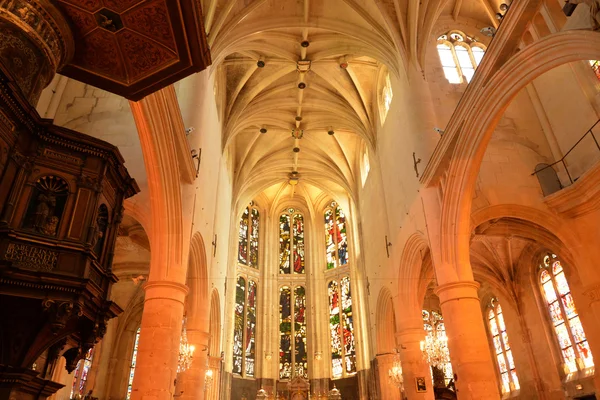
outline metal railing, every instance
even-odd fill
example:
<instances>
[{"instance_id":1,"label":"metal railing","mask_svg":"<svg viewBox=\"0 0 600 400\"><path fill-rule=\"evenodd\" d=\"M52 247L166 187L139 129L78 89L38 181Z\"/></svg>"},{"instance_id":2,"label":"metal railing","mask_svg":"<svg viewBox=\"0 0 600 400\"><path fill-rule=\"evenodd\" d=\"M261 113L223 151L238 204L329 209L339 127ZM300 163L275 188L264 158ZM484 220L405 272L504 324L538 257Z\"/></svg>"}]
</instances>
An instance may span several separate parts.
<instances>
[{"instance_id":1,"label":"metal railing","mask_svg":"<svg viewBox=\"0 0 600 400\"><path fill-rule=\"evenodd\" d=\"M600 155L600 145L595 135L594 134L593 129L600 123L600 119L595 122L593 126L566 152L562 158L549 165L546 165L542 168L536 170L530 175L538 175L539 180L539 173L552 167L555 173L559 171L554 170L554 166L558 164L562 164L570 183L573 184L580 176L573 177L573 165L570 172L569 167L565 160L578 146L588 135L592 138ZM561 189L564 187L561 183ZM580 149L583 147L579 147Z\"/></svg>"}]
</instances>

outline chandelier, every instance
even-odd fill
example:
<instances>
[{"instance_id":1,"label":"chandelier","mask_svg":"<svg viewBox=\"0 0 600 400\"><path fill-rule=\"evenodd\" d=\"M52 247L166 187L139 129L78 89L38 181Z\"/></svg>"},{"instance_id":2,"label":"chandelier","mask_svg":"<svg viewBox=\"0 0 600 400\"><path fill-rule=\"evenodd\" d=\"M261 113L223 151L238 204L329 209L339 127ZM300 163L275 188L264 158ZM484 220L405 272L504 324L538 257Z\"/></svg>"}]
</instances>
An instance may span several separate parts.
<instances>
[{"instance_id":1,"label":"chandelier","mask_svg":"<svg viewBox=\"0 0 600 400\"><path fill-rule=\"evenodd\" d=\"M388 370L389 379L390 383L396 386L402 390L403 388L403 379L401 363L397 352L394 358L393 366Z\"/></svg>"},{"instance_id":2,"label":"chandelier","mask_svg":"<svg viewBox=\"0 0 600 400\"><path fill-rule=\"evenodd\" d=\"M188 344L187 333L185 323L185 318L182 325L182 332L180 342L179 355L177 373L183 372L191 367L195 346Z\"/></svg>"},{"instance_id":3,"label":"chandelier","mask_svg":"<svg viewBox=\"0 0 600 400\"><path fill-rule=\"evenodd\" d=\"M429 331L425 339L419 343L420 345L424 360L433 367L438 368L442 367L450 362L450 359L447 344L447 338L444 330L439 330L436 323L431 331Z\"/></svg>"}]
</instances>

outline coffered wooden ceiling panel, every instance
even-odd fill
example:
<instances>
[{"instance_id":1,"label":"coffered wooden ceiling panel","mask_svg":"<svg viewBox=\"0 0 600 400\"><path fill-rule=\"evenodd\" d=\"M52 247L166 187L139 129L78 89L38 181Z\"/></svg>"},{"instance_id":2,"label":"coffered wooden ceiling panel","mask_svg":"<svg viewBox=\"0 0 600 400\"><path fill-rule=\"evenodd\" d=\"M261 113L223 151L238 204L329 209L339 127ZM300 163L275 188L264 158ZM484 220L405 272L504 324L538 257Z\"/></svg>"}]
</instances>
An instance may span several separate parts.
<instances>
[{"instance_id":1,"label":"coffered wooden ceiling panel","mask_svg":"<svg viewBox=\"0 0 600 400\"><path fill-rule=\"evenodd\" d=\"M206 68L211 62L203 26L202 12L198 3L194 0L53 0L70 22L74 33L76 47L73 59L58 72L62 74L133 100L137 100L188 75Z\"/></svg>"}]
</instances>

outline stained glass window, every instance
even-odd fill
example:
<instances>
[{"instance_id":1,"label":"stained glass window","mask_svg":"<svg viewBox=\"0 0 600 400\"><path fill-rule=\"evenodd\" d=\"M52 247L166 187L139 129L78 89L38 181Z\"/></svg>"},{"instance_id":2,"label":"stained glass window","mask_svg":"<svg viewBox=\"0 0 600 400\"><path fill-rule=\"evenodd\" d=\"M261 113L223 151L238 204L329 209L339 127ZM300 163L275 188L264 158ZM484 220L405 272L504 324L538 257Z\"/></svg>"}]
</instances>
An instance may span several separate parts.
<instances>
[{"instance_id":1,"label":"stained glass window","mask_svg":"<svg viewBox=\"0 0 600 400\"><path fill-rule=\"evenodd\" d=\"M136 363L140 333L141 328L137 328L132 355L128 381L126 400L130 400L131 396L132 386L134 375Z\"/></svg>"},{"instance_id":2,"label":"stained glass window","mask_svg":"<svg viewBox=\"0 0 600 400\"><path fill-rule=\"evenodd\" d=\"M298 376L308 378L307 348L306 309L306 297L305 288L302 286L295 287L293 291L287 286L280 287L280 300L279 304L280 320L280 342L279 365L279 379L291 379Z\"/></svg>"},{"instance_id":3,"label":"stained glass window","mask_svg":"<svg viewBox=\"0 0 600 400\"><path fill-rule=\"evenodd\" d=\"M548 254L544 257L541 265L540 282L543 294L546 301L554 329L562 354L565 373L568 374L594 366L592 354L587 341L586 336L575 306L561 262L555 254Z\"/></svg>"},{"instance_id":4,"label":"stained glass window","mask_svg":"<svg viewBox=\"0 0 600 400\"><path fill-rule=\"evenodd\" d=\"M304 274L305 270L304 223L303 216L295 210L291 208L280 215L279 222L279 229L280 233L279 240L279 274L290 274L293 269L294 274Z\"/></svg>"},{"instance_id":5,"label":"stained glass window","mask_svg":"<svg viewBox=\"0 0 600 400\"><path fill-rule=\"evenodd\" d=\"M327 208L324 212L326 253L327 269L332 269L337 267L346 265L348 262L348 247L346 225L346 216L340 207L334 202L332 202L330 208Z\"/></svg>"},{"instance_id":6,"label":"stained glass window","mask_svg":"<svg viewBox=\"0 0 600 400\"><path fill-rule=\"evenodd\" d=\"M519 390L520 386L516 371L511 348L509 342L503 315L501 305L493 300L488 311L488 321L493 342L495 354L501 377L501 385L502 393L508 393L512 391Z\"/></svg>"},{"instance_id":7,"label":"stained glass window","mask_svg":"<svg viewBox=\"0 0 600 400\"><path fill-rule=\"evenodd\" d=\"M239 277L236 284L234 318L233 353L233 362L232 373L249 377L254 377L256 343L256 327L257 283L251 280L247 282L243 277Z\"/></svg>"},{"instance_id":8,"label":"stained glass window","mask_svg":"<svg viewBox=\"0 0 600 400\"><path fill-rule=\"evenodd\" d=\"M461 83L465 81L469 84L479 63L480 64L486 49L473 38L459 31L452 31L447 34L443 35L438 38L438 42L437 49L445 76L448 81L453 84Z\"/></svg>"},{"instance_id":9,"label":"stained glass window","mask_svg":"<svg viewBox=\"0 0 600 400\"><path fill-rule=\"evenodd\" d=\"M596 76L600 81L600 61L598 60L589 60L590 65Z\"/></svg>"},{"instance_id":10,"label":"stained glass window","mask_svg":"<svg viewBox=\"0 0 600 400\"><path fill-rule=\"evenodd\" d=\"M252 202L244 211L240 219L240 224L238 238L238 260L239 264L255 268L258 268L258 256L259 234L259 221L260 217L259 212L254 206Z\"/></svg>"},{"instance_id":11,"label":"stained glass window","mask_svg":"<svg viewBox=\"0 0 600 400\"><path fill-rule=\"evenodd\" d=\"M93 354L93 348L88 350L84 359L79 361L77 364L74 374L70 396L71 399L77 395L84 397L85 393L85 386L87 381L88 375L90 369L92 364Z\"/></svg>"},{"instance_id":12,"label":"stained glass window","mask_svg":"<svg viewBox=\"0 0 600 400\"><path fill-rule=\"evenodd\" d=\"M350 283L350 277L343 277L339 282L335 280L331 281L328 286L329 306L330 313L329 318L330 322L331 343L332 377L335 379L356 373L356 361L355 340L353 326L352 301Z\"/></svg>"}]
</instances>

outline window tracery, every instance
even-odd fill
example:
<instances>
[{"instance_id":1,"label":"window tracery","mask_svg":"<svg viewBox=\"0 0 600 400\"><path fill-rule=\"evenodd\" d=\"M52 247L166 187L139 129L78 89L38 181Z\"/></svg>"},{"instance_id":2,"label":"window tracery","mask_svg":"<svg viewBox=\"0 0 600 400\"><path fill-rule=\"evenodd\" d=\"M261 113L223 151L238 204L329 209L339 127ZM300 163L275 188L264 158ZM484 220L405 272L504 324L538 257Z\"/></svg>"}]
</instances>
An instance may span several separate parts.
<instances>
[{"instance_id":1,"label":"window tracery","mask_svg":"<svg viewBox=\"0 0 600 400\"><path fill-rule=\"evenodd\" d=\"M247 280L240 276L237 281L235 295L234 322L233 349L233 364L232 373L246 377L254 377L255 363L256 318L257 292L257 283L252 279Z\"/></svg>"},{"instance_id":2,"label":"window tracery","mask_svg":"<svg viewBox=\"0 0 600 400\"><path fill-rule=\"evenodd\" d=\"M559 344L564 364L564 373L569 374L594 366L593 357L570 290L561 262L555 254L548 254L543 257L540 267L541 271L539 277L541 290L546 301L555 334Z\"/></svg>"},{"instance_id":3,"label":"window tracery","mask_svg":"<svg viewBox=\"0 0 600 400\"><path fill-rule=\"evenodd\" d=\"M495 356L501 376L501 383L502 393L508 393L512 391L519 390L520 386L510 345L502 311L501 305L492 299L488 313L488 322L495 352Z\"/></svg>"},{"instance_id":4,"label":"window tracery","mask_svg":"<svg viewBox=\"0 0 600 400\"><path fill-rule=\"evenodd\" d=\"M305 270L304 243L304 220L302 214L291 208L281 214L279 219L280 235L279 241L280 245L279 252L279 274L290 274L293 268L294 274L304 274Z\"/></svg>"},{"instance_id":5,"label":"window tracery","mask_svg":"<svg viewBox=\"0 0 600 400\"><path fill-rule=\"evenodd\" d=\"M327 267L328 270L348 264L348 249L346 225L346 216L342 210L334 200L324 212L325 230L325 235Z\"/></svg>"},{"instance_id":6,"label":"window tracery","mask_svg":"<svg viewBox=\"0 0 600 400\"><path fill-rule=\"evenodd\" d=\"M471 37L457 30L453 30L446 34L439 37L437 43L437 49L445 76L448 81L453 84L463 83L465 79L468 84L474 75L475 70L480 63L485 52L486 48Z\"/></svg>"},{"instance_id":7,"label":"window tracery","mask_svg":"<svg viewBox=\"0 0 600 400\"><path fill-rule=\"evenodd\" d=\"M133 379L136 365L137 354L141 328L138 328L136 332L130 367L129 374L127 390L126 400L130 400L131 396Z\"/></svg>"},{"instance_id":8,"label":"window tracery","mask_svg":"<svg viewBox=\"0 0 600 400\"><path fill-rule=\"evenodd\" d=\"M356 357L355 340L353 326L352 301L350 282L350 278L346 276L338 280L331 280L328 285L329 307L329 321L331 337L330 343L331 347L332 377L336 379L356 373Z\"/></svg>"},{"instance_id":9,"label":"window tracery","mask_svg":"<svg viewBox=\"0 0 600 400\"><path fill-rule=\"evenodd\" d=\"M258 256L259 234L259 225L260 215L258 210L254 205L252 201L249 206L244 211L240 219L240 223L238 243L238 264L248 266L254 268L258 268Z\"/></svg>"},{"instance_id":10,"label":"window tracery","mask_svg":"<svg viewBox=\"0 0 600 400\"><path fill-rule=\"evenodd\" d=\"M280 288L280 336L279 379L291 379L295 377L299 377L308 378L307 349L306 298L306 291L304 286L296 286L293 290L288 286L284 286Z\"/></svg>"},{"instance_id":11,"label":"window tracery","mask_svg":"<svg viewBox=\"0 0 600 400\"><path fill-rule=\"evenodd\" d=\"M94 347L88 350L84 359L79 361L77 364L74 374L70 396L71 399L77 396L83 397L85 394L85 388L88 376L89 371L91 367L94 353Z\"/></svg>"}]
</instances>

